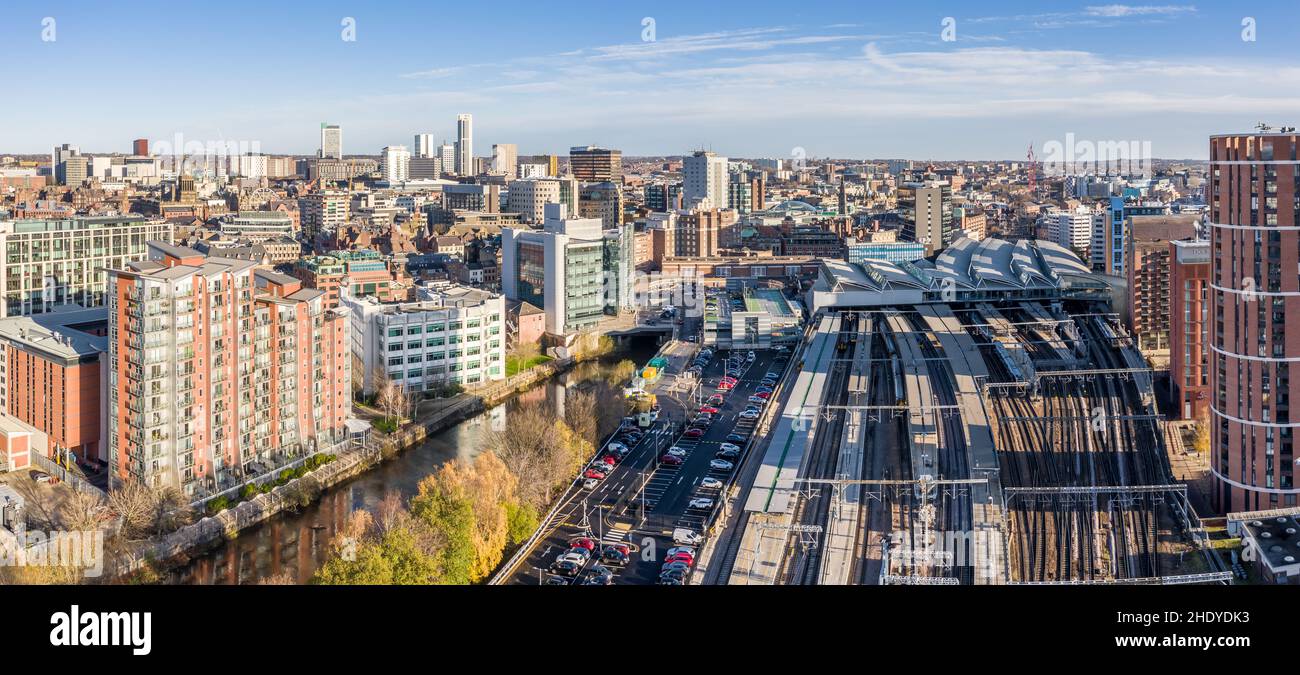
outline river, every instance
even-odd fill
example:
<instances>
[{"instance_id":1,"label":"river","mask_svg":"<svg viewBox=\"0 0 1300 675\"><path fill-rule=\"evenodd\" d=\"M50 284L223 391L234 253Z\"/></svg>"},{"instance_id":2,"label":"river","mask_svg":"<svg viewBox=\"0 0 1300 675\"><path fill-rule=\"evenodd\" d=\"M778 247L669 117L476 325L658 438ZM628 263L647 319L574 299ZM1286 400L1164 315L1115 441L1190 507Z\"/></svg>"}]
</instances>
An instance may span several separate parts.
<instances>
[{"instance_id":1,"label":"river","mask_svg":"<svg viewBox=\"0 0 1300 675\"><path fill-rule=\"evenodd\" d=\"M168 583L201 584L254 584L273 575L287 573L299 583L307 583L328 555L331 539L355 509L373 510L388 493L395 490L405 498L415 494L420 481L454 458L473 458L480 449L484 433L505 420L521 403L539 401L560 416L565 392L583 389L605 378L621 359L630 359L642 366L656 352L652 342L637 340L629 349L580 365L512 399L438 433L419 446L404 451L395 458L323 494L318 502L297 513L285 513L250 529L169 574Z\"/></svg>"}]
</instances>

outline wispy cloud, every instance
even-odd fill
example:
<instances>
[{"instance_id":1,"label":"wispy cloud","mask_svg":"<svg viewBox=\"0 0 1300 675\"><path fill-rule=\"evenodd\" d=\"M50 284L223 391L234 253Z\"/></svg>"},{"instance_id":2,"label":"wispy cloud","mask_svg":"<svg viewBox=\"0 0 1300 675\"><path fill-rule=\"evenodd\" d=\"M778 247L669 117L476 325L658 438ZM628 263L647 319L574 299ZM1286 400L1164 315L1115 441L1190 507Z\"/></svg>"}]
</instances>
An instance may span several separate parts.
<instances>
[{"instance_id":1,"label":"wispy cloud","mask_svg":"<svg viewBox=\"0 0 1300 675\"><path fill-rule=\"evenodd\" d=\"M1085 12L1090 15L1105 17L1126 17L1133 16L1170 15L1190 13L1194 13L1198 10L1195 6L1187 5L1136 6L1117 4L1107 4L1109 5L1089 6L1085 8Z\"/></svg>"}]
</instances>

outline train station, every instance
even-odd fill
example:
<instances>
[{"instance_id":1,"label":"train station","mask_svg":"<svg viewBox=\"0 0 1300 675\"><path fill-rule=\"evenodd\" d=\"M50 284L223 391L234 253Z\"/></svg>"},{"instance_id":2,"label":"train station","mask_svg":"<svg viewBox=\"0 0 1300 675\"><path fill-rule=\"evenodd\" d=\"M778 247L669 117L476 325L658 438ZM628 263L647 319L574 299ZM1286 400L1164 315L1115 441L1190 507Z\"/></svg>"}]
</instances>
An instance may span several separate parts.
<instances>
[{"instance_id":1,"label":"train station","mask_svg":"<svg viewBox=\"0 0 1300 675\"><path fill-rule=\"evenodd\" d=\"M1111 308L1109 285L1069 251L1048 241L961 240L930 262L826 261L805 302L814 317L780 398L784 402L738 516L716 545L716 575L729 584L1174 584L1224 581L1229 575L1206 550L1205 531L1169 469L1162 428L1157 422L1151 372Z\"/></svg>"}]
</instances>

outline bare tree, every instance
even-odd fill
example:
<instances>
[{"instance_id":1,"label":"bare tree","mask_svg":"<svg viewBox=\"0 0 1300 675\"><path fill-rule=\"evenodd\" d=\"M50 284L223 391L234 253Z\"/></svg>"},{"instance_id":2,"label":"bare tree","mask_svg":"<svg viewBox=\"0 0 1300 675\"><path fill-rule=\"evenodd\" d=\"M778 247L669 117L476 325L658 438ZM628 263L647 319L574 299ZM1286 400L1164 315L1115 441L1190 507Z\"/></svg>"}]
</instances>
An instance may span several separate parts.
<instances>
[{"instance_id":1,"label":"bare tree","mask_svg":"<svg viewBox=\"0 0 1300 675\"><path fill-rule=\"evenodd\" d=\"M98 529L108 515L108 507L103 498L96 492L86 489L76 489L63 503L60 508L61 521L69 530L86 531Z\"/></svg>"},{"instance_id":2,"label":"bare tree","mask_svg":"<svg viewBox=\"0 0 1300 675\"><path fill-rule=\"evenodd\" d=\"M154 520L155 499L152 490L144 484L137 481L128 481L109 492L109 506L122 520L122 528L125 535L131 538L136 538L145 532Z\"/></svg>"}]
</instances>

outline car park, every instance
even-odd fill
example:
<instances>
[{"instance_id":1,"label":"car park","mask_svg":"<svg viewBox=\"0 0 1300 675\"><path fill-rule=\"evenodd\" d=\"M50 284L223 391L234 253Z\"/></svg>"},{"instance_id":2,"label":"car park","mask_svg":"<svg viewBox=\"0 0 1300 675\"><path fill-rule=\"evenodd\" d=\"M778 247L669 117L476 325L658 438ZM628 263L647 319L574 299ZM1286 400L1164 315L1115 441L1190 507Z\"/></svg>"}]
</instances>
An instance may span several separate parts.
<instances>
[{"instance_id":1,"label":"car park","mask_svg":"<svg viewBox=\"0 0 1300 675\"><path fill-rule=\"evenodd\" d=\"M710 461L710 467L712 470L725 471L730 471L734 468L734 464L732 462L720 459L715 459Z\"/></svg>"},{"instance_id":2,"label":"car park","mask_svg":"<svg viewBox=\"0 0 1300 675\"><path fill-rule=\"evenodd\" d=\"M721 489L723 486L723 482L715 478L706 477L701 480L700 487L707 489Z\"/></svg>"},{"instance_id":3,"label":"car park","mask_svg":"<svg viewBox=\"0 0 1300 675\"><path fill-rule=\"evenodd\" d=\"M714 503L713 499L705 498L693 498L688 503L688 508L699 509L707 509L712 507Z\"/></svg>"}]
</instances>

